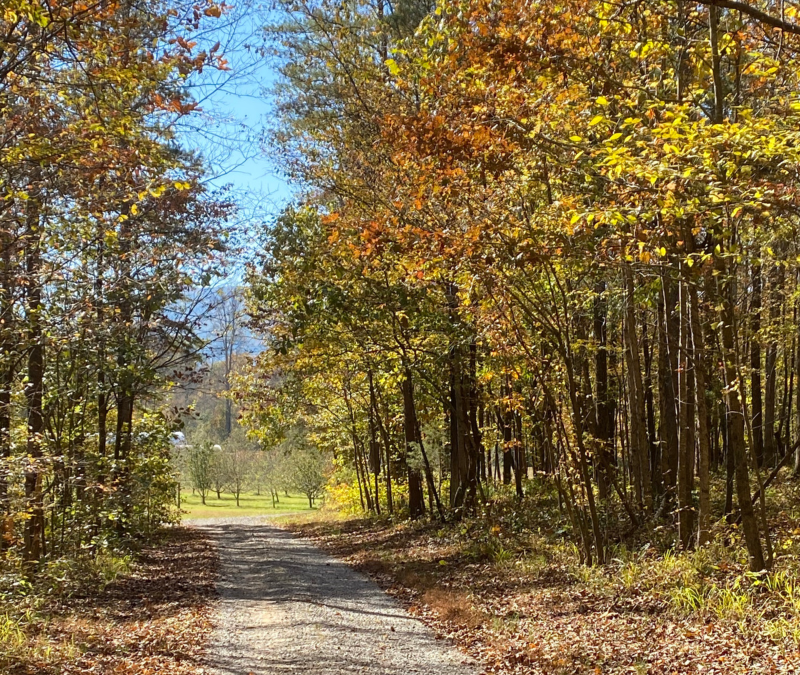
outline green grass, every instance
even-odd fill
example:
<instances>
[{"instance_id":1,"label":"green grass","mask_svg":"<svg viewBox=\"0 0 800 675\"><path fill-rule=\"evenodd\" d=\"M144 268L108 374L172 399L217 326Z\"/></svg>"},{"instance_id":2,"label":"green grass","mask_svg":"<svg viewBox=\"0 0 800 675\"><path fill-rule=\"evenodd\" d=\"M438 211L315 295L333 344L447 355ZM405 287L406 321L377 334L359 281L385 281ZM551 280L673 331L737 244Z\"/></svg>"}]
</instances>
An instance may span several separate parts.
<instances>
[{"instance_id":1,"label":"green grass","mask_svg":"<svg viewBox=\"0 0 800 675\"><path fill-rule=\"evenodd\" d=\"M263 515L294 512L309 511L308 500L304 495L291 494L288 498L281 492L279 504L274 509L269 494L242 493L240 497L240 506L237 508L234 496L228 493L222 493L221 500L217 498L216 493L210 493L206 498L206 505L202 504L199 494L192 495L191 491L183 491L181 499L181 509L185 512L182 516L183 520L188 520L204 518L221 518L245 515ZM320 501L315 501L315 510Z\"/></svg>"}]
</instances>

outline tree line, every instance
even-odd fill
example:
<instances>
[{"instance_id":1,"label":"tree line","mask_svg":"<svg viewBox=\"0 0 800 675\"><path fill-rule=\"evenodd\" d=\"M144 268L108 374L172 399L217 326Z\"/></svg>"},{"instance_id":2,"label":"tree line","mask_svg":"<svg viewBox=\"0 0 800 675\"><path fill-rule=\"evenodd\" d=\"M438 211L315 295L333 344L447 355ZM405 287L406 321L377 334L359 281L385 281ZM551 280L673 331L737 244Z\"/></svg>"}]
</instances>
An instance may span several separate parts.
<instances>
[{"instance_id":1,"label":"tree line","mask_svg":"<svg viewBox=\"0 0 800 675\"><path fill-rule=\"evenodd\" d=\"M200 157L181 149L175 126L198 110L188 86L202 69L226 69L218 46L201 46L203 29L225 10L212 2L185 3L93 2L67 1L8 3L0 16L0 392L0 556L3 564L35 578L49 560L80 557L143 536L171 515L174 492L169 441L174 422L158 405L162 390L185 377L202 346L199 286L222 271L219 255L226 246L225 223L233 209L227 198L204 187L206 169Z\"/></svg>"},{"instance_id":2,"label":"tree line","mask_svg":"<svg viewBox=\"0 0 800 675\"><path fill-rule=\"evenodd\" d=\"M586 564L604 563L613 544L634 533L668 531L669 544L686 549L704 545L736 523L751 571L768 569L775 559L765 501L779 470L800 471L800 349L798 311L798 150L800 22L796 3L659 0L627 3L577 0L555 3L508 0L285 0L267 31L280 75L272 136L280 161L302 190L301 198L263 231L263 255L249 269L247 299L252 325L269 343L237 386L245 417L264 434L279 436L287 423L302 419L320 444L353 469L363 509L450 518L477 511L498 482L522 497L540 475L555 489L566 525ZM436 462L444 463L445 481L438 480Z\"/></svg>"}]
</instances>

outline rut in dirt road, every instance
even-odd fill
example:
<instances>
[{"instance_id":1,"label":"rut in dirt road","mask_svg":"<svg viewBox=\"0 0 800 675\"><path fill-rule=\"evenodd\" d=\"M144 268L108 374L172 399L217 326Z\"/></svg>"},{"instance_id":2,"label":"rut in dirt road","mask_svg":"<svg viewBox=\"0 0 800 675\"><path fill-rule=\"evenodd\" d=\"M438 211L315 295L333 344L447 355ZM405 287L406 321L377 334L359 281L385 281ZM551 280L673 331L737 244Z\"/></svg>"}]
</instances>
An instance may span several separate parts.
<instances>
[{"instance_id":1,"label":"rut in dirt road","mask_svg":"<svg viewBox=\"0 0 800 675\"><path fill-rule=\"evenodd\" d=\"M432 631L409 614L370 580L309 543L256 518L238 518L197 523L210 532L218 545L221 562L219 587L220 601L216 614L216 625L207 657L209 670L217 675L279 674L330 675L403 675L435 673L439 675L479 675L482 668L447 642L436 640Z\"/></svg>"}]
</instances>

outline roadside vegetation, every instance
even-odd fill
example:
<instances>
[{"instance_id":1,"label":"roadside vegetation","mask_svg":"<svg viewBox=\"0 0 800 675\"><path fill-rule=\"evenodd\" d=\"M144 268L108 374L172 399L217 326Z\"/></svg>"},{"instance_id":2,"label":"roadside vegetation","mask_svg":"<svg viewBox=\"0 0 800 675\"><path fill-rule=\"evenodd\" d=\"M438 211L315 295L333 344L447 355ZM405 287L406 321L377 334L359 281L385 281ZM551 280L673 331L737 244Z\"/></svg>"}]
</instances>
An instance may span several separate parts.
<instances>
[{"instance_id":1,"label":"roadside vegetation","mask_svg":"<svg viewBox=\"0 0 800 675\"><path fill-rule=\"evenodd\" d=\"M525 482L526 496L520 501L509 488L497 487L479 512L454 522L394 519L376 515L366 518L337 511L293 515L280 519L284 527L310 538L374 579L441 634L449 637L487 666L487 672L502 674L649 673L654 674L715 673L719 675L794 672L800 664L800 532L795 528L800 485L789 479L776 487L770 510L776 540L783 553L773 572L754 576L740 550L729 545L739 533L722 522L714 525L714 544L686 553L656 545L660 533L650 531L611 547L612 555L604 566L586 567L566 535L563 515L559 516L557 493L543 481Z\"/></svg>"},{"instance_id":2,"label":"roadside vegetation","mask_svg":"<svg viewBox=\"0 0 800 675\"><path fill-rule=\"evenodd\" d=\"M194 370L205 341L199 307L208 307L209 287L226 274L226 261L235 258L234 207L228 195L207 186L211 168L199 154L181 149L175 130L192 123L198 112L194 96L202 71L224 74L226 67L217 47L197 35L219 25L220 5L203 0L187 13L187 6L172 1L95 3L34 1L5 3L0 18L0 136L0 432L0 673L185 672L179 661L193 658L204 633L204 611L215 566L206 544L179 530L163 531L178 521L172 437L181 420L164 402L171 387Z\"/></svg>"},{"instance_id":3,"label":"roadside vegetation","mask_svg":"<svg viewBox=\"0 0 800 675\"><path fill-rule=\"evenodd\" d=\"M423 606L450 605L475 649L493 649L491 661L518 672L791 672L796 666L800 451L800 200L798 196L800 6L795 2L654 2L442 0L360 1L294 0L281 3L267 31L280 70L271 140L298 188L297 200L263 228L261 257L247 271L245 299L253 328L266 344L233 384L244 421L263 439L280 439L284 429L299 428L333 460L328 502L370 519L345 525L332 543L413 590Z\"/></svg>"},{"instance_id":4,"label":"roadside vegetation","mask_svg":"<svg viewBox=\"0 0 800 675\"><path fill-rule=\"evenodd\" d=\"M44 568L34 584L17 589L12 598L5 592L0 598L0 672L10 675L67 675L83 673L174 673L178 675L203 673L203 648L211 630L210 609L215 592L217 556L213 546L196 530L175 528L164 533L134 556L100 555L81 565L61 563Z\"/></svg>"}]
</instances>

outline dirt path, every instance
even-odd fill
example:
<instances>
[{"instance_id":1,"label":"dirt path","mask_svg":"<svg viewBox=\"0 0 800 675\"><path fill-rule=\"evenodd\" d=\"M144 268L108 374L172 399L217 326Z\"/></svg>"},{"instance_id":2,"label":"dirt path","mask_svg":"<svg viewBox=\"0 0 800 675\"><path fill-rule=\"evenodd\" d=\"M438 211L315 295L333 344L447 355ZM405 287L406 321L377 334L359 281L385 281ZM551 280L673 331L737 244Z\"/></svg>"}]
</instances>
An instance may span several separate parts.
<instances>
[{"instance_id":1,"label":"dirt path","mask_svg":"<svg viewBox=\"0 0 800 675\"><path fill-rule=\"evenodd\" d=\"M277 674L332 675L403 675L435 673L439 675L477 675L482 671L475 663L448 643L436 640L431 630L410 615L371 581L302 539L268 524L262 518L244 518L193 522L207 530L219 545L221 564L219 587L220 601L215 618L216 626L208 652L210 671L219 675Z\"/></svg>"}]
</instances>

